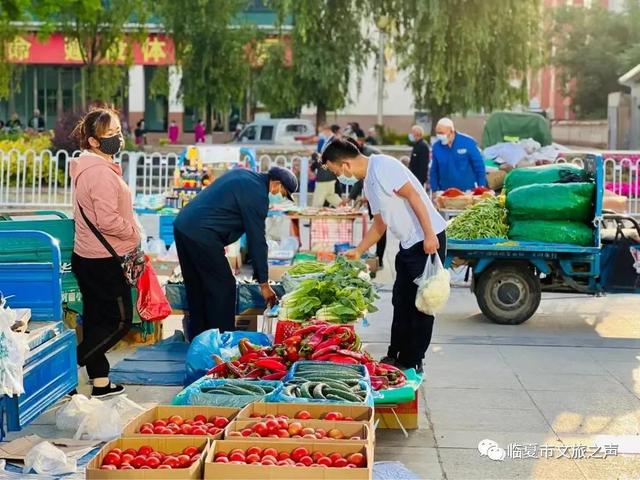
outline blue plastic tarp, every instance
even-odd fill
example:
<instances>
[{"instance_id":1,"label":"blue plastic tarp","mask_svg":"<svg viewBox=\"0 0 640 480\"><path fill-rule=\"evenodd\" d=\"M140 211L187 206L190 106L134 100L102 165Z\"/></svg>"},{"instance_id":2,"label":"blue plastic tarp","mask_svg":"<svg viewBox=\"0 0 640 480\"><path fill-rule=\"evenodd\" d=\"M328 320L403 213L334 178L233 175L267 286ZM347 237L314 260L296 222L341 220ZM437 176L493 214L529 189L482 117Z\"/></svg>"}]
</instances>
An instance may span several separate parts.
<instances>
[{"instance_id":1,"label":"blue plastic tarp","mask_svg":"<svg viewBox=\"0 0 640 480\"><path fill-rule=\"evenodd\" d=\"M263 346L267 346L271 345L271 341L268 335L260 332L237 331L220 333L219 329L212 329L204 332L194 338L189 347L186 357L186 370L184 380L184 385L188 385L205 375L216 364L212 355L219 355L223 360L228 361L239 354L237 347L240 340L244 338L248 339L252 344Z\"/></svg>"}]
</instances>

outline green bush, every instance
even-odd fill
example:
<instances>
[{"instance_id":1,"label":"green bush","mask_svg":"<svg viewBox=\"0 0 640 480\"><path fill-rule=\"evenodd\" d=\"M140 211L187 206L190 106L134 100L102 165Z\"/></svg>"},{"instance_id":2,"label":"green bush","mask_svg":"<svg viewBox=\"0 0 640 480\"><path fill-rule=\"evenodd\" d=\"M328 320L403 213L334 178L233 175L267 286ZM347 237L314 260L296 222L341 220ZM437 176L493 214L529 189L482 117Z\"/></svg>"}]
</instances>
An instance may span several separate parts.
<instances>
[{"instance_id":1,"label":"green bush","mask_svg":"<svg viewBox=\"0 0 640 480\"><path fill-rule=\"evenodd\" d=\"M9 170L10 186L16 186L20 178L20 184L33 185L35 179L35 184L48 185L52 176L59 185L64 184L64 164L58 166L58 170L51 168L52 154L43 155L41 162L36 162L36 155L51 148L51 139L49 133L41 134L12 133L0 135L0 146L2 169L6 179L7 166ZM26 154L26 170L24 162L19 162L19 154Z\"/></svg>"}]
</instances>

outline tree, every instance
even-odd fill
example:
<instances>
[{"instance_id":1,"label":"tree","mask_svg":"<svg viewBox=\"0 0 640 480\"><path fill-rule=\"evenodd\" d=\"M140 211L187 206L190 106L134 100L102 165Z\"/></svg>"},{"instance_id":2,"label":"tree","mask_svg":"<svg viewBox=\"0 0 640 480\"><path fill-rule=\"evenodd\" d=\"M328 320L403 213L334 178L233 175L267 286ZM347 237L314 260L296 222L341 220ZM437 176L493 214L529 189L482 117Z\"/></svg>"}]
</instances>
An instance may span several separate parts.
<instances>
[{"instance_id":1,"label":"tree","mask_svg":"<svg viewBox=\"0 0 640 480\"><path fill-rule=\"evenodd\" d=\"M572 99L571 106L579 118L607 118L607 98L609 93L624 89L618 82L619 77L640 62L640 6L638 0L628 3L628 9L621 13L613 12L600 7L587 8L567 7L558 10L554 18L552 34L556 50L552 60L560 69L560 78L566 95Z\"/></svg>"},{"instance_id":2,"label":"tree","mask_svg":"<svg viewBox=\"0 0 640 480\"><path fill-rule=\"evenodd\" d=\"M19 66L8 62L6 57L8 44L14 39L18 32L13 22L24 19L29 3L27 0L0 0L0 99L6 99L10 96L13 80L20 71Z\"/></svg>"},{"instance_id":3,"label":"tree","mask_svg":"<svg viewBox=\"0 0 640 480\"><path fill-rule=\"evenodd\" d=\"M292 62L291 70L280 76L265 68L270 80L264 83L260 93L266 99L280 99L278 104L281 108L292 104L316 106L316 125L326 122L326 112L343 108L347 101L351 79L359 77L365 65L370 48L366 27L367 4L365 0L274 0L272 3L283 19L289 16L293 19L294 27L290 34L291 38Z\"/></svg>"},{"instance_id":4,"label":"tree","mask_svg":"<svg viewBox=\"0 0 640 480\"><path fill-rule=\"evenodd\" d=\"M158 7L166 27L173 38L176 50L177 60L182 69L182 82L180 91L186 104L206 110L207 130L211 131L211 120L213 111L228 112L232 105L242 103L248 83L250 70L244 47L252 40L252 30L247 26L238 24L238 15L246 5L246 0L217 0L213 2L206 0L161 0Z\"/></svg>"},{"instance_id":5,"label":"tree","mask_svg":"<svg viewBox=\"0 0 640 480\"><path fill-rule=\"evenodd\" d=\"M526 78L527 72L536 65L540 52L539 26L541 22L541 0L502 0L482 1L454 0L408 0L404 2L390 0L397 10L398 28L396 51L400 52L401 65L409 74L409 84L416 100L416 109L428 109L434 119L450 113L484 109L491 110L506 107L527 100L528 92ZM383 11L385 0L374 0ZM393 9L387 7L386 11L393 15Z\"/></svg>"},{"instance_id":6,"label":"tree","mask_svg":"<svg viewBox=\"0 0 640 480\"><path fill-rule=\"evenodd\" d=\"M300 96L297 85L296 73L291 64L287 62L285 45L280 42L265 49L263 62L254 75L253 89L255 96L274 117L288 116L297 113L301 105Z\"/></svg>"},{"instance_id":7,"label":"tree","mask_svg":"<svg viewBox=\"0 0 640 480\"><path fill-rule=\"evenodd\" d=\"M132 62L132 41L142 41L145 35L144 24L149 11L148 0L33 0L38 13L47 21L43 33L58 30L64 34L66 41L70 42L69 47L83 64L83 107L89 102L99 101L110 102L123 85L128 68ZM135 28L125 31L125 24L136 24Z\"/></svg>"}]
</instances>

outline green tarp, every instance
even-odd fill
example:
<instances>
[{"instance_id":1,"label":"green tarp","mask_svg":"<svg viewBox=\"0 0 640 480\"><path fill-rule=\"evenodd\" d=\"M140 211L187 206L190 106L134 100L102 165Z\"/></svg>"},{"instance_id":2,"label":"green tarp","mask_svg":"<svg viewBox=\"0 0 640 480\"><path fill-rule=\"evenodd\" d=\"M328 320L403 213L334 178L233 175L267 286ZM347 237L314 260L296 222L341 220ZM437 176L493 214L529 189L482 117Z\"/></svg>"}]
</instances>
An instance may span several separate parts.
<instances>
[{"instance_id":1,"label":"green tarp","mask_svg":"<svg viewBox=\"0 0 640 480\"><path fill-rule=\"evenodd\" d=\"M593 229L589 226L585 224L577 222L550 221L530 220L520 220L511 223L509 231L509 239L517 241L534 241L550 243L570 244L584 246L594 246L594 236Z\"/></svg>"},{"instance_id":2,"label":"green tarp","mask_svg":"<svg viewBox=\"0 0 640 480\"><path fill-rule=\"evenodd\" d=\"M588 222L592 220L594 215L593 202L594 204L595 185L591 183L566 183L562 184L542 184L525 186L514 189L507 194L506 206L510 225L514 220L560 220L565 221Z\"/></svg>"},{"instance_id":3,"label":"green tarp","mask_svg":"<svg viewBox=\"0 0 640 480\"><path fill-rule=\"evenodd\" d=\"M552 141L550 129L546 119L541 115L533 113L497 112L490 115L484 127L482 142L482 149L503 142L516 141L520 139L532 138L538 142L543 146L550 145Z\"/></svg>"},{"instance_id":4,"label":"green tarp","mask_svg":"<svg viewBox=\"0 0 640 480\"><path fill-rule=\"evenodd\" d=\"M537 184L554 183L587 182L589 179L587 172L582 168L574 164L564 163L532 167L517 168L508 173L504 182L504 189L508 192L522 186Z\"/></svg>"}]
</instances>

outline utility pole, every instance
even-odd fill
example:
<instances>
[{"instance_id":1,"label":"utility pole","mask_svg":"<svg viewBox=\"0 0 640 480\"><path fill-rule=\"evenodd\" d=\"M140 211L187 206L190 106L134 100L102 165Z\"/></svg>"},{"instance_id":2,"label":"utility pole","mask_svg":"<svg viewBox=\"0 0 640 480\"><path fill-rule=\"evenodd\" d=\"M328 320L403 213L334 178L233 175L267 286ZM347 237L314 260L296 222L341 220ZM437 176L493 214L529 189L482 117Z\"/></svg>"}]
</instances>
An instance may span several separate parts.
<instances>
[{"instance_id":1,"label":"utility pole","mask_svg":"<svg viewBox=\"0 0 640 480\"><path fill-rule=\"evenodd\" d=\"M383 125L383 112L384 90L384 77L385 59L384 55L385 41L385 33L383 28L379 28L379 40L377 66L378 72L377 105L377 125Z\"/></svg>"}]
</instances>

